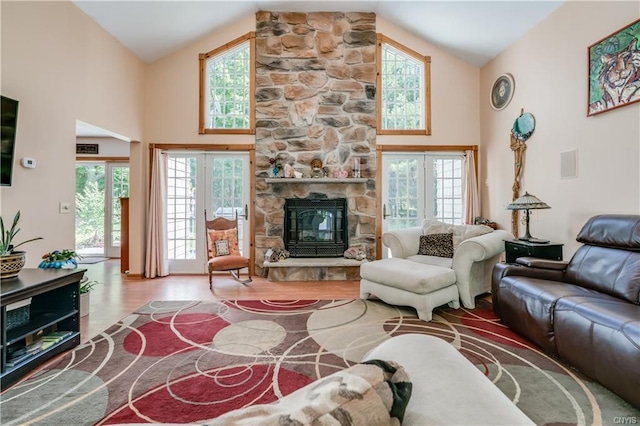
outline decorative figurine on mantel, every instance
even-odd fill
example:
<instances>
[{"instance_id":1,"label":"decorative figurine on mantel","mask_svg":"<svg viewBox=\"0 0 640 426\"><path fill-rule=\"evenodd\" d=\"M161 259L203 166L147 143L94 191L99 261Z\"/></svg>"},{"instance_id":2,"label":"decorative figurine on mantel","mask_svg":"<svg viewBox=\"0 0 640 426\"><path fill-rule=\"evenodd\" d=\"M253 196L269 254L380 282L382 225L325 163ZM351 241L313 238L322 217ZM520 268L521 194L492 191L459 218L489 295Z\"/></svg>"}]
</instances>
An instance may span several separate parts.
<instances>
[{"instance_id":1,"label":"decorative figurine on mantel","mask_svg":"<svg viewBox=\"0 0 640 426\"><path fill-rule=\"evenodd\" d=\"M360 178L361 176L360 163L360 159L358 158L354 158L353 173L353 177L356 178Z\"/></svg>"},{"instance_id":2,"label":"decorative figurine on mantel","mask_svg":"<svg viewBox=\"0 0 640 426\"><path fill-rule=\"evenodd\" d=\"M274 155L273 157L269 158L269 162L271 166L271 174L273 178L279 177L279 173L282 168L282 165L279 159Z\"/></svg>"},{"instance_id":3,"label":"decorative figurine on mantel","mask_svg":"<svg viewBox=\"0 0 640 426\"><path fill-rule=\"evenodd\" d=\"M311 176L313 178L320 178L324 177L324 172L322 168L322 161L319 159L315 159L311 161L310 165L312 169Z\"/></svg>"},{"instance_id":4,"label":"decorative figurine on mantel","mask_svg":"<svg viewBox=\"0 0 640 426\"><path fill-rule=\"evenodd\" d=\"M287 164L284 165L284 177L287 178L294 178L295 176L294 177L295 170L293 166L287 163Z\"/></svg>"}]
</instances>

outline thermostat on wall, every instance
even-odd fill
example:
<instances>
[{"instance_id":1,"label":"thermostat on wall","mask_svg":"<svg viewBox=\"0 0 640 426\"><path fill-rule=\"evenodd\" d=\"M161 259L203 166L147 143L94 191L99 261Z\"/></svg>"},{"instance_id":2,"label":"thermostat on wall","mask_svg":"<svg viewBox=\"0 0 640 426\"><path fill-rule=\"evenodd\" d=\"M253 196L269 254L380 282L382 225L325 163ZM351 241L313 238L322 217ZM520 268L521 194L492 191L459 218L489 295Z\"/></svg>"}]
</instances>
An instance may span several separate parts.
<instances>
[{"instance_id":1,"label":"thermostat on wall","mask_svg":"<svg viewBox=\"0 0 640 426\"><path fill-rule=\"evenodd\" d=\"M36 166L36 161L34 158L24 157L26 158L22 158L21 163L22 166L26 168L35 168Z\"/></svg>"}]
</instances>

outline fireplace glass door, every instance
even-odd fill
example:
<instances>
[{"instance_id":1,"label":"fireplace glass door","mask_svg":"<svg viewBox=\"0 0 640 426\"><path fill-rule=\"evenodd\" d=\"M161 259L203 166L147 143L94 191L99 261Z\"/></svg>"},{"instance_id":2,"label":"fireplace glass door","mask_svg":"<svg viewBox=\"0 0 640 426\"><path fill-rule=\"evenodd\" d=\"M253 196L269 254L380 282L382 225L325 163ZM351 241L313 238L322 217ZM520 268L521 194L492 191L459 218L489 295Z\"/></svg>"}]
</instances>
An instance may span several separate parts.
<instances>
[{"instance_id":1,"label":"fireplace glass door","mask_svg":"<svg viewBox=\"0 0 640 426\"><path fill-rule=\"evenodd\" d=\"M312 199L286 199L285 204L285 247L290 253L290 257L336 257L343 256L344 252L348 247L347 219L346 214L346 198L336 199L310 198Z\"/></svg>"}]
</instances>

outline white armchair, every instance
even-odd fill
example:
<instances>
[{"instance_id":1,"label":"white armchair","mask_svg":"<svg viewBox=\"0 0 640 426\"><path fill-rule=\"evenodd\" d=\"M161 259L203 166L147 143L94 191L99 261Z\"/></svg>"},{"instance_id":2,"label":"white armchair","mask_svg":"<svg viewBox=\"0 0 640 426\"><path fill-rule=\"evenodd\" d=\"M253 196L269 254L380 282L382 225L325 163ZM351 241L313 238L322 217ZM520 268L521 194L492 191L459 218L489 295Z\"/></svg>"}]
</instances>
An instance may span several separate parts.
<instances>
[{"instance_id":1,"label":"white armchair","mask_svg":"<svg viewBox=\"0 0 640 426\"><path fill-rule=\"evenodd\" d=\"M504 251L504 240L512 239L511 233L503 230L495 230L483 225L452 225L429 219L423 221L422 226L395 230L383 234L382 239L383 244L390 248L393 258L400 258L424 264L450 268L455 272L460 299L465 308L475 308L475 297L491 290L491 274L494 266L500 259L501 255ZM449 233L453 233L454 254L452 258L446 258L421 255L417 254L419 250L420 236L431 233Z\"/></svg>"}]
</instances>

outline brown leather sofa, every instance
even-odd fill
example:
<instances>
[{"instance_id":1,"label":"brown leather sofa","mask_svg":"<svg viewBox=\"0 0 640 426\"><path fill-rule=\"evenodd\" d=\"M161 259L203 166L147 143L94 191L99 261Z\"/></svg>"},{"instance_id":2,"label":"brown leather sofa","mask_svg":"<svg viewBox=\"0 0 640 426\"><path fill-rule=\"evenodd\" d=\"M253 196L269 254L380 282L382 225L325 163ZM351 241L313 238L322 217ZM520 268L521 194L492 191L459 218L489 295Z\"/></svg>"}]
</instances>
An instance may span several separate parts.
<instances>
[{"instance_id":1,"label":"brown leather sofa","mask_svg":"<svg viewBox=\"0 0 640 426\"><path fill-rule=\"evenodd\" d=\"M503 323L540 346L548 353L574 366L635 406L640 408L640 215L600 215L590 219L578 234L577 241L583 243L569 262L552 261L526 257L517 259L517 265L497 264L494 269L492 279L493 310Z\"/></svg>"}]
</instances>

